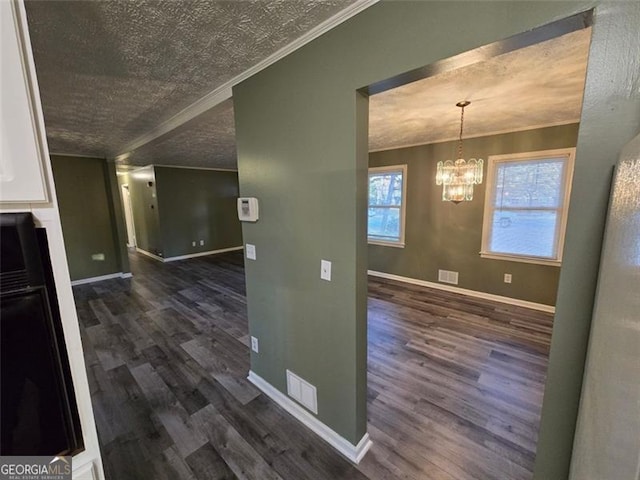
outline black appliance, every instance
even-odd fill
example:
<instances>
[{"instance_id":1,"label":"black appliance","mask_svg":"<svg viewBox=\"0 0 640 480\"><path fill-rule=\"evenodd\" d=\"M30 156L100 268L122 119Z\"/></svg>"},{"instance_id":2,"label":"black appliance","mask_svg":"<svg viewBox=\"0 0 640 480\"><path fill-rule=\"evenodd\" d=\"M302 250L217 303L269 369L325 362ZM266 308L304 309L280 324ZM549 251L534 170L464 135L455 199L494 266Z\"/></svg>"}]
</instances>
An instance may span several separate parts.
<instances>
[{"instance_id":1,"label":"black appliance","mask_svg":"<svg viewBox=\"0 0 640 480\"><path fill-rule=\"evenodd\" d=\"M1 213L0 218L0 347L0 455L72 455L84 449L78 412L64 339L45 229L35 227L31 213Z\"/></svg>"}]
</instances>

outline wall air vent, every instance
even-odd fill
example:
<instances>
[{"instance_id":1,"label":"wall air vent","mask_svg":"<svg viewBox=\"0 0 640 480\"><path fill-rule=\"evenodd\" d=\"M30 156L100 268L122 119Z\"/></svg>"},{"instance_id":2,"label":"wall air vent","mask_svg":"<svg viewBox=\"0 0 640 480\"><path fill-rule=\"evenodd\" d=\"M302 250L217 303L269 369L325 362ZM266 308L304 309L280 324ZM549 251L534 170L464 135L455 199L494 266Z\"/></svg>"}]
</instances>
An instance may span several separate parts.
<instances>
[{"instance_id":1,"label":"wall air vent","mask_svg":"<svg viewBox=\"0 0 640 480\"><path fill-rule=\"evenodd\" d=\"M447 283L457 285L458 283L458 272L445 270L438 270L438 281L443 283Z\"/></svg>"},{"instance_id":2,"label":"wall air vent","mask_svg":"<svg viewBox=\"0 0 640 480\"><path fill-rule=\"evenodd\" d=\"M289 396L293 398L316 415L318 411L317 406L317 394L316 387L306 381L289 370L286 370L287 378L287 392Z\"/></svg>"}]
</instances>

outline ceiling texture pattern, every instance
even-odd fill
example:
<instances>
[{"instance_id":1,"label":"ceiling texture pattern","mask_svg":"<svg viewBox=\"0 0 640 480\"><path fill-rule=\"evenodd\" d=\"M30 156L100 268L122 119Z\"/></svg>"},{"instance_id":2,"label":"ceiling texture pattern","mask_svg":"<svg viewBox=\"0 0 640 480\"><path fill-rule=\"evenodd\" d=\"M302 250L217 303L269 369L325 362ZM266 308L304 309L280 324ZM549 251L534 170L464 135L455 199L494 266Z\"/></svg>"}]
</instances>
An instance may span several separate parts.
<instances>
[{"instance_id":1,"label":"ceiling texture pattern","mask_svg":"<svg viewBox=\"0 0 640 480\"><path fill-rule=\"evenodd\" d=\"M27 0L26 6L50 152L115 158L120 165L167 165L221 168L237 168L233 106L230 89L208 110L202 109L174 124L174 120L219 90L247 74L280 50L287 48L326 23L369 5L375 0L254 0L226 1L208 0L152 1L148 0L70 1ZM591 30L586 29L424 79L370 97L369 147L374 151L457 139L461 110L454 105L463 99L473 102L465 111L465 138L575 122L579 122Z\"/></svg>"},{"instance_id":2,"label":"ceiling texture pattern","mask_svg":"<svg viewBox=\"0 0 640 480\"><path fill-rule=\"evenodd\" d=\"M237 165L233 100L229 99L159 138L146 144L132 152L124 161L128 164L141 166L150 164L163 165L236 169Z\"/></svg>"},{"instance_id":3,"label":"ceiling texture pattern","mask_svg":"<svg viewBox=\"0 0 640 480\"><path fill-rule=\"evenodd\" d=\"M446 141L458 138L460 125L460 109L455 104L466 99L472 104L465 108L464 137L473 137L578 122L580 117L591 32L590 28L574 32L477 63L408 84L370 97L370 115L369 148L373 151Z\"/></svg>"},{"instance_id":4,"label":"ceiling texture pattern","mask_svg":"<svg viewBox=\"0 0 640 480\"><path fill-rule=\"evenodd\" d=\"M111 157L125 145L288 44L349 5L353 0L150 1L146 0L72 1L29 1L25 3L43 107L49 147L51 152ZM208 120L225 124L211 129L227 135L232 114L223 106L220 119ZM182 141L179 135L172 135L173 141ZM227 149L235 161L235 149Z\"/></svg>"}]
</instances>

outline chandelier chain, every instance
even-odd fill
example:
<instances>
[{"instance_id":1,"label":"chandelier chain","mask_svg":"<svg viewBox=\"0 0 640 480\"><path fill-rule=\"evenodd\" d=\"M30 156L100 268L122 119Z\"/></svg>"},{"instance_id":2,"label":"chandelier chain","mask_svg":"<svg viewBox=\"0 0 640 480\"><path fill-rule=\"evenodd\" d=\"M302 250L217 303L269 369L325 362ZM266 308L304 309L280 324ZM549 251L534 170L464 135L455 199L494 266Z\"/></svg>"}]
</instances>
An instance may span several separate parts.
<instances>
[{"instance_id":1,"label":"chandelier chain","mask_svg":"<svg viewBox=\"0 0 640 480\"><path fill-rule=\"evenodd\" d=\"M463 133L464 111L464 106L461 106L461 114L460 131L459 135L458 154L458 158L464 158L463 155Z\"/></svg>"}]
</instances>

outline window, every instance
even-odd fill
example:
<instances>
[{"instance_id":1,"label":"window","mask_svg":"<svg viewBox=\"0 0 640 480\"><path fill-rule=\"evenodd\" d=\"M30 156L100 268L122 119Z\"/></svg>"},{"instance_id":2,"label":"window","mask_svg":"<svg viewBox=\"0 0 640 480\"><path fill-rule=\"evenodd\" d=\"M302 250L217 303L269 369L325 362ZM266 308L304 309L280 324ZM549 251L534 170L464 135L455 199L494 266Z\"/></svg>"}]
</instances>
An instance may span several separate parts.
<instances>
[{"instance_id":1,"label":"window","mask_svg":"<svg viewBox=\"0 0 640 480\"><path fill-rule=\"evenodd\" d=\"M370 168L369 173L368 231L368 239L370 243L401 247L404 245L405 202L406 192L406 164L386 167Z\"/></svg>"},{"instance_id":2,"label":"window","mask_svg":"<svg viewBox=\"0 0 640 480\"><path fill-rule=\"evenodd\" d=\"M516 154L489 156L489 165L486 191L481 256L485 257L544 264L559 265L561 261L575 149L571 148Z\"/></svg>"}]
</instances>

